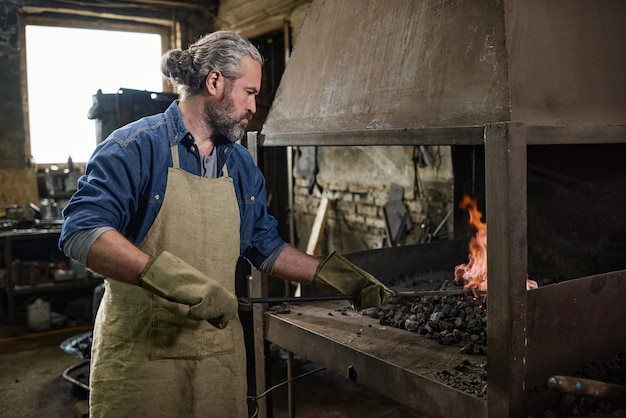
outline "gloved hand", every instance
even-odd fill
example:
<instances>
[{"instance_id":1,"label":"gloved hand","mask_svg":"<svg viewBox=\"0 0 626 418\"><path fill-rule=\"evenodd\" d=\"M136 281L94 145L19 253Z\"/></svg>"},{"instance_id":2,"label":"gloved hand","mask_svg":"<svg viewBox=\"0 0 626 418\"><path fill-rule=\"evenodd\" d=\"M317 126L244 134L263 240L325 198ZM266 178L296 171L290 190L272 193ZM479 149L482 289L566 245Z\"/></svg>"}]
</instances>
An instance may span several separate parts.
<instances>
[{"instance_id":1,"label":"gloved hand","mask_svg":"<svg viewBox=\"0 0 626 418\"><path fill-rule=\"evenodd\" d=\"M227 290L215 280L211 279L196 269L168 251L161 251L149 264L140 277L140 286L145 289L167 300L189 306L189 311L185 317L196 320L207 320L216 327L223 328L227 325L228 321L237 315L238 303L236 296Z\"/></svg>"},{"instance_id":2,"label":"gloved hand","mask_svg":"<svg viewBox=\"0 0 626 418\"><path fill-rule=\"evenodd\" d=\"M358 295L356 299L348 300L354 309L358 311L365 308L381 306L395 294L383 284L370 274L355 265L342 256L332 252L318 269L313 280L313 285L327 291L344 295Z\"/></svg>"}]
</instances>

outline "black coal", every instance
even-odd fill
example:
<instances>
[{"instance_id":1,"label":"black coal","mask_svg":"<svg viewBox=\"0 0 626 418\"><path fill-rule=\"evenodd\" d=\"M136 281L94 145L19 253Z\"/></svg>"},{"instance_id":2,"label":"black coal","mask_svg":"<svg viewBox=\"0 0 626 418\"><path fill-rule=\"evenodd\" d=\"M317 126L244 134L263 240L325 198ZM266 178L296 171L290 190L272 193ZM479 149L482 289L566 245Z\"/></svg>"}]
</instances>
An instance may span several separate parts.
<instances>
[{"instance_id":1,"label":"black coal","mask_svg":"<svg viewBox=\"0 0 626 418\"><path fill-rule=\"evenodd\" d=\"M464 354L487 355L487 317L486 300L482 297L476 297L471 295L440 295L413 297L393 297L385 304L377 308L364 310L363 314L379 320L381 325L392 326L412 332L434 340L443 345L457 345ZM445 280L436 290L463 290L462 284L451 280ZM397 279L403 282L414 279L408 277Z\"/></svg>"}]
</instances>

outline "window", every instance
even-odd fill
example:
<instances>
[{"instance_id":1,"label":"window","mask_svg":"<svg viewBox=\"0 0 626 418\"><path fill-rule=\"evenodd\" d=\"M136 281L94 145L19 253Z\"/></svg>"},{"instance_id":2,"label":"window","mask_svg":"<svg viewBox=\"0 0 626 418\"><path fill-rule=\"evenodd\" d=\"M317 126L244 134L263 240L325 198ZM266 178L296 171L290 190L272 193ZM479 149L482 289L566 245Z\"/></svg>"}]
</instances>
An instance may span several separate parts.
<instances>
[{"instance_id":1,"label":"window","mask_svg":"<svg viewBox=\"0 0 626 418\"><path fill-rule=\"evenodd\" d=\"M92 105L92 97L100 88L104 94L116 93L119 88L126 88L159 92L163 90L163 82L160 70L160 60L162 53L161 34L30 25L25 25L26 55L30 138L31 152L37 164L64 163L70 155L74 162L86 162L96 146L96 134L95 121L87 119L87 114Z\"/></svg>"}]
</instances>

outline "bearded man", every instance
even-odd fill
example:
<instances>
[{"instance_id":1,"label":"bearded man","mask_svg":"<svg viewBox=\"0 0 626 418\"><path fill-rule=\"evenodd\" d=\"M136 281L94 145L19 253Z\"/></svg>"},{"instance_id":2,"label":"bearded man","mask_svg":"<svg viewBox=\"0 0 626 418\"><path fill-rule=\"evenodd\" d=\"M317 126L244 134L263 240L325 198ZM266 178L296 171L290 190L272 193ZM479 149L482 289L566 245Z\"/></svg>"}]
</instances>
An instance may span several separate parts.
<instances>
[{"instance_id":1,"label":"bearded man","mask_svg":"<svg viewBox=\"0 0 626 418\"><path fill-rule=\"evenodd\" d=\"M234 141L241 139L256 109L255 99L260 90L263 57L249 41L230 31L217 31L201 38L186 50L172 49L162 56L162 73L179 88L179 97L163 113L146 117L115 130L96 148L64 212L64 223L59 245L67 255L106 277L104 294L95 320L90 373L90 417L247 417L245 348L235 292L235 271L238 258L243 256L252 266L275 277L316 286L350 296L355 309L380 305L392 295L383 284L334 253L325 260L312 257L285 242L278 234L276 220L268 213L264 178L246 149Z\"/></svg>"}]
</instances>

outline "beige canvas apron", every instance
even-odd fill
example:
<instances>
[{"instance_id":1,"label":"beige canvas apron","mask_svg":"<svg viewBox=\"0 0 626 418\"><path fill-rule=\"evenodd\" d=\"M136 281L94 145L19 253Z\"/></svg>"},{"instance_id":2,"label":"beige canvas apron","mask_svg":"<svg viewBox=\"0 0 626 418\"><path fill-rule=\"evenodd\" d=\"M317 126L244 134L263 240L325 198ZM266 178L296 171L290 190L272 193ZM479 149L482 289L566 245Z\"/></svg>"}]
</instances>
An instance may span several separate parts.
<instances>
[{"instance_id":1,"label":"beige canvas apron","mask_svg":"<svg viewBox=\"0 0 626 418\"><path fill-rule=\"evenodd\" d=\"M172 313L178 306L138 287L106 279L106 290L95 323L92 356L90 403L92 418L105 417L185 417L246 417L246 365L243 332L238 318L231 320L225 329L219 329L204 321L187 320ZM161 250L167 250L178 256L233 292L236 263L239 256L239 211L232 180L226 173L223 178L210 179L192 175L179 168L177 147L171 147L175 167L169 168L165 199L154 223L139 248L154 256Z\"/></svg>"}]
</instances>

